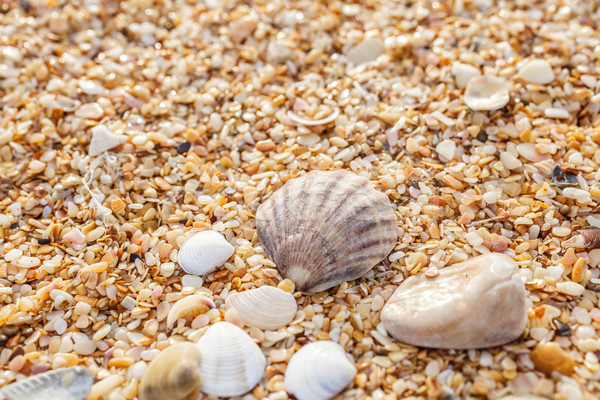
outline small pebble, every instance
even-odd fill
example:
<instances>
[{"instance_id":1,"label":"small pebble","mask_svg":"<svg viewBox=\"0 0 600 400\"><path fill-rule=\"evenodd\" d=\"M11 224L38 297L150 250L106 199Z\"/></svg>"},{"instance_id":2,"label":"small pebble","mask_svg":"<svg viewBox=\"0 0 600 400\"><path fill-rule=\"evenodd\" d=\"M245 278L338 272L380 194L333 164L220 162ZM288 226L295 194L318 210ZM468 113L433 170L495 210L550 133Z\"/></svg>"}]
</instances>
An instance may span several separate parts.
<instances>
[{"instance_id":1,"label":"small pebble","mask_svg":"<svg viewBox=\"0 0 600 400\"><path fill-rule=\"evenodd\" d=\"M188 152L191 147L191 143L186 141L181 143L177 146L177 151L179 154L183 154L187 152Z\"/></svg>"}]
</instances>

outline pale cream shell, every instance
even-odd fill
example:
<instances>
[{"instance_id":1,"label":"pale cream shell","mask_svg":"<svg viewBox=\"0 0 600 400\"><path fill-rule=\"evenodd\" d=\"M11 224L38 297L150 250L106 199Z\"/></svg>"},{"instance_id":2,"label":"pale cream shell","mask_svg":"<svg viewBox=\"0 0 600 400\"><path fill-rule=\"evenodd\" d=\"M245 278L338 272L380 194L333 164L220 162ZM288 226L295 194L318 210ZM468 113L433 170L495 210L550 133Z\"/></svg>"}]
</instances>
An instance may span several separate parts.
<instances>
[{"instance_id":1,"label":"pale cream shell","mask_svg":"<svg viewBox=\"0 0 600 400\"><path fill-rule=\"evenodd\" d=\"M240 328L228 322L218 322L210 327L197 343L202 358L201 369L202 383L201 390L208 395L221 397L238 396L246 393L255 387L265 374L266 359L261 350L251 337Z\"/></svg>"},{"instance_id":2,"label":"pale cream shell","mask_svg":"<svg viewBox=\"0 0 600 400\"><path fill-rule=\"evenodd\" d=\"M65 368L45 372L17 382L4 387L0 391L9 400L30 400L34 399L55 400L83 400L87 398L94 380L92 373L87 368L80 366Z\"/></svg>"},{"instance_id":3,"label":"pale cream shell","mask_svg":"<svg viewBox=\"0 0 600 400\"><path fill-rule=\"evenodd\" d=\"M288 392L292 394L299 400L327 400L332 398L344 389L353 379L356 374L355 364L349 360L343 348L338 344L332 341L319 341L305 345L291 357L285 372L284 383Z\"/></svg>"},{"instance_id":4,"label":"pale cream shell","mask_svg":"<svg viewBox=\"0 0 600 400\"><path fill-rule=\"evenodd\" d=\"M178 260L180 265L185 272L196 275L206 275L212 273L226 262L234 254L234 248L225 238L222 234L211 230L205 230L197 233L187 239L179 251L178 256Z\"/></svg>"},{"instance_id":5,"label":"pale cream shell","mask_svg":"<svg viewBox=\"0 0 600 400\"><path fill-rule=\"evenodd\" d=\"M141 400L162 400L166 399L175 400L181 400L186 398L191 394L200 390L201 378L200 372L201 360L201 356L200 351L195 344L188 342L181 342L168 347L165 349L155 358L151 362L141 378L138 395Z\"/></svg>"},{"instance_id":6,"label":"pale cream shell","mask_svg":"<svg viewBox=\"0 0 600 400\"><path fill-rule=\"evenodd\" d=\"M215 307L214 302L209 298L201 294L197 294L182 298L175 303L169 311L167 318L167 326L169 329L173 328L174 324L180 319L188 316L195 317L199 314Z\"/></svg>"},{"instance_id":7,"label":"pale cream shell","mask_svg":"<svg viewBox=\"0 0 600 400\"><path fill-rule=\"evenodd\" d=\"M276 287L270 286L263 286L258 288L242 292L229 294L226 300L227 307L235 309L243 320L245 324L251 326L266 330L274 330L286 325L292 321L297 311L297 305L293 295Z\"/></svg>"},{"instance_id":8,"label":"pale cream shell","mask_svg":"<svg viewBox=\"0 0 600 400\"><path fill-rule=\"evenodd\" d=\"M509 102L510 98L508 89L508 85L504 79L494 76L483 75L470 78L466 86L464 97L465 104L474 111L495 110L502 108Z\"/></svg>"},{"instance_id":9,"label":"pale cream shell","mask_svg":"<svg viewBox=\"0 0 600 400\"><path fill-rule=\"evenodd\" d=\"M256 214L257 233L261 242L283 276L292 280L300 291L317 292L331 288L345 281L357 279L366 273L390 253L397 241L397 221L393 207L386 195L374 189L367 179L345 170L333 171L313 171L299 178L290 180L259 207Z\"/></svg>"}]
</instances>

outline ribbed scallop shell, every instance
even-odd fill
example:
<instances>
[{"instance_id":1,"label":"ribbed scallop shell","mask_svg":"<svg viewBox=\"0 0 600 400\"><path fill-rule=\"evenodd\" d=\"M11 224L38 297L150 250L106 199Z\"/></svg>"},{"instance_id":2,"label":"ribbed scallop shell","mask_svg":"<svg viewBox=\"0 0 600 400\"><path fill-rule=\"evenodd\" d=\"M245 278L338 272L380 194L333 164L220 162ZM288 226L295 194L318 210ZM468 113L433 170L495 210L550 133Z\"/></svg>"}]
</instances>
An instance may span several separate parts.
<instances>
[{"instance_id":1,"label":"ribbed scallop shell","mask_svg":"<svg viewBox=\"0 0 600 400\"><path fill-rule=\"evenodd\" d=\"M390 202L386 195L375 190L367 179L343 170L333 172L313 171L300 178L290 180L258 208L256 216L257 231L260 240L282 274L293 281L298 289L309 292L318 292L335 286L342 282L359 278L389 254L397 240L397 220Z\"/></svg>"},{"instance_id":2,"label":"ribbed scallop shell","mask_svg":"<svg viewBox=\"0 0 600 400\"><path fill-rule=\"evenodd\" d=\"M236 310L247 325L267 330L275 330L282 326L286 325L293 320L297 310L297 305L293 295L276 287L270 286L263 286L258 288L242 292L229 294L226 300L226 305Z\"/></svg>"},{"instance_id":3,"label":"ribbed scallop shell","mask_svg":"<svg viewBox=\"0 0 600 400\"><path fill-rule=\"evenodd\" d=\"M165 349L155 358L152 361L144 373L141 380L139 390L139 396L140 400L162 400L166 399L175 400L181 400L186 398L191 394L200 390L201 378L200 372L201 360L201 356L200 351L195 344L188 342L182 342L173 345Z\"/></svg>"},{"instance_id":4,"label":"ribbed scallop shell","mask_svg":"<svg viewBox=\"0 0 600 400\"><path fill-rule=\"evenodd\" d=\"M356 374L356 369L354 365L348 358L343 348L337 343L330 341L317 341L304 346L292 356L286 369L284 381L287 391L292 394L299 400L324 400L331 399L345 388L353 379Z\"/></svg>"},{"instance_id":5,"label":"ribbed scallop shell","mask_svg":"<svg viewBox=\"0 0 600 400\"><path fill-rule=\"evenodd\" d=\"M218 322L210 327L197 343L202 359L201 367L202 383L201 387L203 392L209 395L223 397L243 395L255 387L265 374L266 358L258 346L248 334L238 327L228 322Z\"/></svg>"},{"instance_id":6,"label":"ribbed scallop shell","mask_svg":"<svg viewBox=\"0 0 600 400\"><path fill-rule=\"evenodd\" d=\"M65 368L42 373L9 385L1 389L0 392L10 400L30 400L34 399L55 400L82 400L86 399L90 392L94 379L92 373L85 367L77 366L75 367Z\"/></svg>"},{"instance_id":7,"label":"ribbed scallop shell","mask_svg":"<svg viewBox=\"0 0 600 400\"><path fill-rule=\"evenodd\" d=\"M222 234L211 230L199 232L188 238L179 251L178 259L179 263L184 271L190 274L201 275L206 275L211 273L226 262L234 252L234 248L225 238Z\"/></svg>"}]
</instances>

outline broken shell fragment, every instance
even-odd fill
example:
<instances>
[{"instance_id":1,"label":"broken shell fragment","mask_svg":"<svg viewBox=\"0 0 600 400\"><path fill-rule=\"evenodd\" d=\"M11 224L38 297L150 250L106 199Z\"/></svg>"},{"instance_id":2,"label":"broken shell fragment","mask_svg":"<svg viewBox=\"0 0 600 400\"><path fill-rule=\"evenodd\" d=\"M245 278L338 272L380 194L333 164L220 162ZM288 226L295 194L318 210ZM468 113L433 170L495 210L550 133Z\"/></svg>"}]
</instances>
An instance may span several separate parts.
<instances>
[{"instance_id":1,"label":"broken shell fragment","mask_svg":"<svg viewBox=\"0 0 600 400\"><path fill-rule=\"evenodd\" d=\"M36 375L9 385L1 389L0 392L10 400L29 400L33 399L56 400L82 400L86 399L90 392L94 379L92 374L87 368L80 366L65 368L50 371Z\"/></svg>"},{"instance_id":2,"label":"broken shell fragment","mask_svg":"<svg viewBox=\"0 0 600 400\"><path fill-rule=\"evenodd\" d=\"M112 132L104 125L98 125L91 128L92 134L92 138L89 146L88 153L91 156L96 156L106 151L116 147L126 142L128 137L124 135L119 135Z\"/></svg>"},{"instance_id":3,"label":"broken shell fragment","mask_svg":"<svg viewBox=\"0 0 600 400\"><path fill-rule=\"evenodd\" d=\"M563 247L571 247L578 248L591 249L600 248L600 229L596 228L586 228L578 230L578 234L573 236L569 239L563 242Z\"/></svg>"},{"instance_id":4,"label":"broken shell fragment","mask_svg":"<svg viewBox=\"0 0 600 400\"><path fill-rule=\"evenodd\" d=\"M523 283L518 275L518 265L510 257L497 253L490 253L441 269L437 277L428 278L423 274L411 277L402 283L382 309L381 318L389 334L403 343L424 347L451 349L472 349L492 347L504 344L516 339L522 334L527 320L526 291Z\"/></svg>"},{"instance_id":5,"label":"broken shell fragment","mask_svg":"<svg viewBox=\"0 0 600 400\"><path fill-rule=\"evenodd\" d=\"M234 248L225 238L222 234L211 230L207 230L196 233L186 240L179 251L178 258L179 263L184 271L190 274L201 275L206 275L211 273L224 264L234 253Z\"/></svg>"},{"instance_id":6,"label":"broken shell fragment","mask_svg":"<svg viewBox=\"0 0 600 400\"><path fill-rule=\"evenodd\" d=\"M548 61L540 59L535 59L529 61L520 68L518 73L520 77L530 83L539 84L547 84L553 81L555 77L553 70Z\"/></svg>"},{"instance_id":7,"label":"broken shell fragment","mask_svg":"<svg viewBox=\"0 0 600 400\"><path fill-rule=\"evenodd\" d=\"M291 279L299 291L316 292L328 289L342 282L359 278L389 254L397 241L397 220L390 202L386 195L375 190L367 179L344 170L334 171L312 171L302 177L290 180L258 208L256 215L257 232L260 240L284 277Z\"/></svg>"},{"instance_id":8,"label":"broken shell fragment","mask_svg":"<svg viewBox=\"0 0 600 400\"><path fill-rule=\"evenodd\" d=\"M287 324L293 320L297 310L297 305L293 295L278 288L271 286L263 286L258 288L242 292L229 294L226 300L227 306L236 310L247 325L266 330L275 330Z\"/></svg>"},{"instance_id":9,"label":"broken shell fragment","mask_svg":"<svg viewBox=\"0 0 600 400\"><path fill-rule=\"evenodd\" d=\"M560 187L573 186L577 186L579 183L576 175L571 173L565 172L559 164L555 164L552 169L552 177L551 181L553 185Z\"/></svg>"},{"instance_id":10,"label":"broken shell fragment","mask_svg":"<svg viewBox=\"0 0 600 400\"><path fill-rule=\"evenodd\" d=\"M200 350L195 344L188 342L181 342L168 347L159 353L157 357L152 360L141 379L139 390L139 396L140 400L162 400L166 399L177 400L187 399L187 397L200 390L201 378L200 372L201 360Z\"/></svg>"},{"instance_id":11,"label":"broken shell fragment","mask_svg":"<svg viewBox=\"0 0 600 400\"><path fill-rule=\"evenodd\" d=\"M561 347L557 342L549 342L547 343L539 344L531 353L530 357L536 369L546 374L550 375L555 371L565 375L570 375L573 373L575 365L573 360Z\"/></svg>"},{"instance_id":12,"label":"broken shell fragment","mask_svg":"<svg viewBox=\"0 0 600 400\"><path fill-rule=\"evenodd\" d=\"M218 322L210 327L197 343L202 358L201 367L202 384L200 389L208 395L222 397L243 395L255 387L265 374L266 359L261 350L251 337L238 327L228 322Z\"/></svg>"},{"instance_id":13,"label":"broken shell fragment","mask_svg":"<svg viewBox=\"0 0 600 400\"><path fill-rule=\"evenodd\" d=\"M509 102L510 98L507 82L503 79L495 76L484 75L470 78L467 84L464 95L464 100L466 105L474 111L496 110L505 106Z\"/></svg>"},{"instance_id":14,"label":"broken shell fragment","mask_svg":"<svg viewBox=\"0 0 600 400\"><path fill-rule=\"evenodd\" d=\"M195 317L200 314L205 313L210 309L216 308L214 302L209 298L203 295L198 294L185 297L177 301L170 310L167 317L167 326L170 330L179 319L187 317Z\"/></svg>"},{"instance_id":15,"label":"broken shell fragment","mask_svg":"<svg viewBox=\"0 0 600 400\"><path fill-rule=\"evenodd\" d=\"M319 341L305 345L292 356L286 369L284 380L287 391L292 394L299 400L327 400L333 398L351 382L356 374L356 369L354 363L350 361L343 348L338 344L332 341Z\"/></svg>"},{"instance_id":16,"label":"broken shell fragment","mask_svg":"<svg viewBox=\"0 0 600 400\"><path fill-rule=\"evenodd\" d=\"M363 40L348 50L346 55L349 60L356 65L362 64L362 63L375 61L384 51L384 44L382 40L375 38Z\"/></svg>"}]
</instances>

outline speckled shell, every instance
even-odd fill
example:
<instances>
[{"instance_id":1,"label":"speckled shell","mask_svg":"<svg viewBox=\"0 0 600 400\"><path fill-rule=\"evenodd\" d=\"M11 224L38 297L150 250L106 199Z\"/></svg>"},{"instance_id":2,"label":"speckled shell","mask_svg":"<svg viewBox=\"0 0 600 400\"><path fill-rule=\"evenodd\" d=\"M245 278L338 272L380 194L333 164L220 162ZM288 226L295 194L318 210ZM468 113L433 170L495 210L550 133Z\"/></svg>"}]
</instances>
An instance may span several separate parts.
<instances>
[{"instance_id":1,"label":"speckled shell","mask_svg":"<svg viewBox=\"0 0 600 400\"><path fill-rule=\"evenodd\" d=\"M226 262L234 252L234 248L225 238L222 234L211 230L208 230L199 232L188 238L179 251L178 258L179 263L183 270L189 274L202 275L206 275L211 273Z\"/></svg>"},{"instance_id":2,"label":"speckled shell","mask_svg":"<svg viewBox=\"0 0 600 400\"><path fill-rule=\"evenodd\" d=\"M299 400L327 400L332 398L344 389L353 379L356 374L356 369L354 365L348 358L343 348L337 343L330 341L318 341L306 345L293 355L288 364L285 374L284 381L287 391L292 394Z\"/></svg>"},{"instance_id":3,"label":"speckled shell","mask_svg":"<svg viewBox=\"0 0 600 400\"><path fill-rule=\"evenodd\" d=\"M10 400L30 400L34 399L55 400L83 400L87 398L94 380L92 373L85 367L79 366L54 370L39 374L12 384L1 389L0 392Z\"/></svg>"},{"instance_id":4,"label":"speckled shell","mask_svg":"<svg viewBox=\"0 0 600 400\"><path fill-rule=\"evenodd\" d=\"M368 271L390 253L397 241L397 220L390 202L386 195L375 190L367 179L344 170L334 171L313 171L300 178L290 180L258 208L256 216L258 237L282 274L293 281L299 291L318 292L335 286L345 281L357 279Z\"/></svg>"},{"instance_id":5,"label":"speckled shell","mask_svg":"<svg viewBox=\"0 0 600 400\"><path fill-rule=\"evenodd\" d=\"M243 320L245 324L262 329L269 330L275 330L282 326L286 325L293 320L297 310L297 305L293 295L276 287L270 286L263 286L258 288L242 292L229 294L226 300L227 307L235 309Z\"/></svg>"},{"instance_id":6,"label":"speckled shell","mask_svg":"<svg viewBox=\"0 0 600 400\"><path fill-rule=\"evenodd\" d=\"M240 328L228 322L218 322L210 327L197 343L202 358L201 369L202 381L201 390L208 395L221 397L238 396L246 393L255 387L265 374L266 359L261 350L251 337Z\"/></svg>"},{"instance_id":7,"label":"speckled shell","mask_svg":"<svg viewBox=\"0 0 600 400\"><path fill-rule=\"evenodd\" d=\"M162 400L166 399L177 400L181 400L186 398L191 394L200 390L201 378L200 372L201 360L200 350L195 344L188 342L183 342L172 345L165 349L155 358L152 361L142 376L138 393L140 400Z\"/></svg>"}]
</instances>

